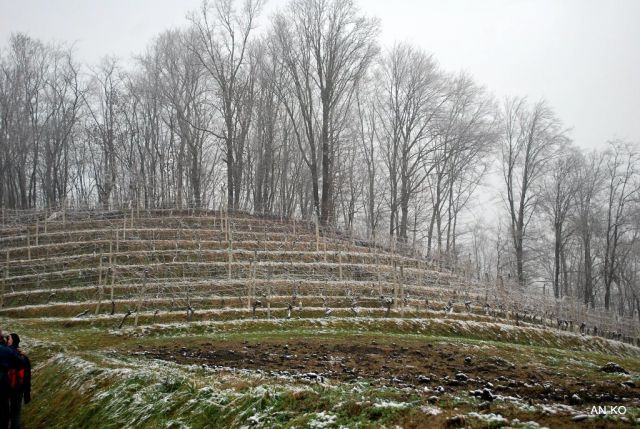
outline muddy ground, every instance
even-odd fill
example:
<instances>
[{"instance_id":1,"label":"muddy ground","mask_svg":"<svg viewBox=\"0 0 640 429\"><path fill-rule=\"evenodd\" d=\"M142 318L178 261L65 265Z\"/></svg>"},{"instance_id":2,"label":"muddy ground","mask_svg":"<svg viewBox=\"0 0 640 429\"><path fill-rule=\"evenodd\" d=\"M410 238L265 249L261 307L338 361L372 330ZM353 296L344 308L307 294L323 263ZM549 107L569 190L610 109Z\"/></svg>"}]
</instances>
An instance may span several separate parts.
<instances>
[{"instance_id":1,"label":"muddy ground","mask_svg":"<svg viewBox=\"0 0 640 429\"><path fill-rule=\"evenodd\" d=\"M531 360L529 364L518 365L479 349L461 350L461 346L442 343L400 344L390 343L380 344L372 340L319 341L295 339L290 341L226 341L222 343L205 342L187 347L176 346L131 350L135 354L179 363L269 371L305 378L323 377L327 381L351 382L364 379L374 385L419 388L424 392L437 391L441 385L447 393L456 392L468 394L473 390L488 388L493 395L520 397L533 403L564 403L588 409L593 405L640 404L640 387L637 383L621 384L628 378L600 373L595 369L576 370L572 375L560 372Z\"/></svg>"}]
</instances>

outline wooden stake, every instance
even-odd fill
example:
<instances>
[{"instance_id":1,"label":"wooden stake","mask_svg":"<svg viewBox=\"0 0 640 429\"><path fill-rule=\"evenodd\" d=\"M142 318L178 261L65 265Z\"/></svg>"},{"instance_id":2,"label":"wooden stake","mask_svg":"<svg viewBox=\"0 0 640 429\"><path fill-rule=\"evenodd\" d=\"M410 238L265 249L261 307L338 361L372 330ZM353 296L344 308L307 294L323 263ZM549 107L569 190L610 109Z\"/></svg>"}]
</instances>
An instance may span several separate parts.
<instances>
[{"instance_id":1,"label":"wooden stake","mask_svg":"<svg viewBox=\"0 0 640 429\"><path fill-rule=\"evenodd\" d=\"M134 322L134 326L138 326L139 313L140 313L144 291L146 290L146 286L148 271L148 269L145 269L144 274L143 281L143 285L139 292L136 307L136 312Z\"/></svg>"},{"instance_id":2,"label":"wooden stake","mask_svg":"<svg viewBox=\"0 0 640 429\"><path fill-rule=\"evenodd\" d=\"M39 244L39 221L36 221L35 238L35 245L38 246Z\"/></svg>"},{"instance_id":3,"label":"wooden stake","mask_svg":"<svg viewBox=\"0 0 640 429\"><path fill-rule=\"evenodd\" d=\"M316 239L316 252L319 252L319 245L320 247L319 238L319 231L318 218L316 213L315 220Z\"/></svg>"},{"instance_id":4,"label":"wooden stake","mask_svg":"<svg viewBox=\"0 0 640 429\"><path fill-rule=\"evenodd\" d=\"M30 235L30 231L28 227L27 230L26 234L27 240L27 246L28 256L28 260L31 260L31 252Z\"/></svg>"},{"instance_id":5,"label":"wooden stake","mask_svg":"<svg viewBox=\"0 0 640 429\"><path fill-rule=\"evenodd\" d=\"M267 313L269 320L271 317L271 300L272 290L272 286L270 282L271 277L269 274L268 298L267 299Z\"/></svg>"},{"instance_id":6,"label":"wooden stake","mask_svg":"<svg viewBox=\"0 0 640 429\"><path fill-rule=\"evenodd\" d=\"M405 309L405 295L404 274L404 264L400 264L400 281L401 279L400 288L400 298L402 299L401 310L401 316L404 317Z\"/></svg>"},{"instance_id":7,"label":"wooden stake","mask_svg":"<svg viewBox=\"0 0 640 429\"><path fill-rule=\"evenodd\" d=\"M4 297L6 289L6 286L8 282L9 268L9 262L10 254L8 250L7 250L6 254L6 258L2 288L2 293L0 297L0 307L4 307Z\"/></svg>"},{"instance_id":8,"label":"wooden stake","mask_svg":"<svg viewBox=\"0 0 640 429\"><path fill-rule=\"evenodd\" d=\"M99 258L98 277L98 284L100 285L102 282L102 253L100 253Z\"/></svg>"},{"instance_id":9,"label":"wooden stake","mask_svg":"<svg viewBox=\"0 0 640 429\"><path fill-rule=\"evenodd\" d=\"M95 311L95 315L98 315L100 310L101 303L103 296L103 289L102 268L102 258L103 260L102 253L101 253L99 257L100 258L99 262L98 275L99 279L98 280L98 300Z\"/></svg>"},{"instance_id":10,"label":"wooden stake","mask_svg":"<svg viewBox=\"0 0 640 429\"><path fill-rule=\"evenodd\" d=\"M339 263L338 261L339 267L339 279L341 280L343 279L342 268L342 253L340 250L338 254L339 258Z\"/></svg>"},{"instance_id":11,"label":"wooden stake","mask_svg":"<svg viewBox=\"0 0 640 429\"><path fill-rule=\"evenodd\" d=\"M232 276L232 270L233 252L232 235L230 227L229 229L229 224L227 220L227 225L228 231L227 229L228 241L228 279L231 280Z\"/></svg>"},{"instance_id":12,"label":"wooden stake","mask_svg":"<svg viewBox=\"0 0 640 429\"><path fill-rule=\"evenodd\" d=\"M248 281L247 290L247 309L251 311L251 303L252 293L254 278L255 270L254 265L255 261L253 260L251 261L250 262L250 272L251 278L249 283Z\"/></svg>"},{"instance_id":13,"label":"wooden stake","mask_svg":"<svg viewBox=\"0 0 640 429\"><path fill-rule=\"evenodd\" d=\"M393 290L394 296L394 309L397 310L398 304L398 278L397 271L396 262L394 259L393 263L393 267L394 285L394 292Z\"/></svg>"},{"instance_id":14,"label":"wooden stake","mask_svg":"<svg viewBox=\"0 0 640 429\"><path fill-rule=\"evenodd\" d=\"M381 280L381 276L379 260L379 253L378 255L377 250L376 248L375 260L377 276L378 287L380 296L384 296L383 295Z\"/></svg>"}]
</instances>

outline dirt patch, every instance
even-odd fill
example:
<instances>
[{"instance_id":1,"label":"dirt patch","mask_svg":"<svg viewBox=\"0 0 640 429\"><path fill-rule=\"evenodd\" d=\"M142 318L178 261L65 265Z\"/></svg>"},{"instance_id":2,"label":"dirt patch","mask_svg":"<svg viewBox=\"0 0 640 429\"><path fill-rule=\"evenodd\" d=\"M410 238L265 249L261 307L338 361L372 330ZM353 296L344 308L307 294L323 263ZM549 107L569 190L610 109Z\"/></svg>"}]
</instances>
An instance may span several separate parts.
<instances>
[{"instance_id":1,"label":"dirt patch","mask_svg":"<svg viewBox=\"0 0 640 429\"><path fill-rule=\"evenodd\" d=\"M516 364L487 350L443 343L382 343L361 338L350 338L346 340L316 340L296 339L290 340L205 342L187 347L173 346L133 350L128 351L133 354L185 364L202 364L210 366L270 371L305 377L310 373L334 381L348 382L365 380L375 385L402 387L426 388L426 393L441 386L447 391L467 394L471 391L488 388L495 395L525 398L536 403L562 403L586 407L591 404L637 403L640 396L640 385L630 387L621 383L620 377L604 378L587 369L569 375L531 359L530 363L523 365Z\"/></svg>"}]
</instances>

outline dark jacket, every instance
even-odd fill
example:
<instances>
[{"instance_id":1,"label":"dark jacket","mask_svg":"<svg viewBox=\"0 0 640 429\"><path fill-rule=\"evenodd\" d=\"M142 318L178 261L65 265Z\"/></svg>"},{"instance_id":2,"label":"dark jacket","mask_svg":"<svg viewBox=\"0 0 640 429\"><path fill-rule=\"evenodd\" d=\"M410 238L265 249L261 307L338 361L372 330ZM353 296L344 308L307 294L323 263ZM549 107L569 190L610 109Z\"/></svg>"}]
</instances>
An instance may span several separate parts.
<instances>
[{"instance_id":1,"label":"dark jacket","mask_svg":"<svg viewBox=\"0 0 640 429\"><path fill-rule=\"evenodd\" d=\"M3 373L6 377L6 373L9 368L21 368L25 364L25 360L29 360L26 357L22 355L14 348L2 345L0 345L0 373Z\"/></svg>"},{"instance_id":2,"label":"dark jacket","mask_svg":"<svg viewBox=\"0 0 640 429\"><path fill-rule=\"evenodd\" d=\"M28 356L23 353L17 348L13 346L9 346L9 348L15 351L21 358L22 362L19 368L24 368L24 377L23 384L18 392L11 392L11 394L19 395L23 395L24 400L25 404L29 403L31 399L30 392L31 394L31 365Z\"/></svg>"}]
</instances>

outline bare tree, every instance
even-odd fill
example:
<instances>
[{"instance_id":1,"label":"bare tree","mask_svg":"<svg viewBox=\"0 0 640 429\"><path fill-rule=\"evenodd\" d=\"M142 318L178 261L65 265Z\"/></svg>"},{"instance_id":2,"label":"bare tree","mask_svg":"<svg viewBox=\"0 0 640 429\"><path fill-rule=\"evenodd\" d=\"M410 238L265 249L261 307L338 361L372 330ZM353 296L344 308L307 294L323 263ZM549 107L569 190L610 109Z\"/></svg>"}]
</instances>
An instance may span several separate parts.
<instances>
[{"instance_id":1,"label":"bare tree","mask_svg":"<svg viewBox=\"0 0 640 429\"><path fill-rule=\"evenodd\" d=\"M278 53L292 85L283 97L286 102L288 115L295 124L294 131L306 164L311 169L314 207L321 224L327 224L332 221L334 205L333 165L338 143L336 136L341 127L340 120L345 118L340 113L346 111L358 82L362 77L377 52L376 37L378 30L378 22L359 15L354 1L292 0L285 12L276 15L274 22L274 32ZM319 193L320 167L322 171L322 197Z\"/></svg>"},{"instance_id":2,"label":"bare tree","mask_svg":"<svg viewBox=\"0 0 640 429\"><path fill-rule=\"evenodd\" d=\"M389 230L390 235L396 235L405 243L408 237L409 203L433 169L433 164L427 162L429 157L436 149L436 121L448 96L444 77L439 71L435 60L429 55L408 45L396 44L383 60L381 70L383 84L380 99L380 138L384 143L384 159L388 171L390 187L389 204L390 211Z\"/></svg>"},{"instance_id":3,"label":"bare tree","mask_svg":"<svg viewBox=\"0 0 640 429\"><path fill-rule=\"evenodd\" d=\"M595 308L594 289L594 257L592 250L596 224L598 217L595 211L596 200L603 184L602 169L602 157L598 152L593 152L587 156L581 155L579 159L579 164L574 177L568 179L576 182L577 188L574 195L575 205L574 224L581 241L582 251L582 269L584 278L583 291L584 304Z\"/></svg>"},{"instance_id":4,"label":"bare tree","mask_svg":"<svg viewBox=\"0 0 640 429\"><path fill-rule=\"evenodd\" d=\"M105 57L97 69L92 73L90 89L87 96L83 97L84 103L89 113L90 119L88 124L86 136L98 143L98 153L93 155L93 171L95 183L98 191L98 203L105 209L109 208L113 191L115 187L117 178L117 164L116 141L121 131L121 113L122 93L123 89L118 62L115 58Z\"/></svg>"},{"instance_id":5,"label":"bare tree","mask_svg":"<svg viewBox=\"0 0 640 429\"><path fill-rule=\"evenodd\" d=\"M603 278L605 290L604 303L606 311L610 309L611 303L611 289L614 282L620 287L620 273L619 246L624 237L633 232L633 227L628 224L631 206L640 194L640 181L638 177L640 173L640 155L635 148L628 144L620 141L613 141L605 155L605 168L607 175L607 207L603 271Z\"/></svg>"},{"instance_id":6,"label":"bare tree","mask_svg":"<svg viewBox=\"0 0 640 429\"><path fill-rule=\"evenodd\" d=\"M81 110L82 98L85 91L84 84L80 81L79 72L79 65L73 61L71 49L53 48L51 52L51 66L45 84L43 97L47 112L47 116L43 138L43 164L40 168L41 185L47 207L55 207L66 199L69 185L70 152Z\"/></svg>"},{"instance_id":7,"label":"bare tree","mask_svg":"<svg viewBox=\"0 0 640 429\"><path fill-rule=\"evenodd\" d=\"M524 268L525 258L524 252L527 227L532 216L536 212L539 193L536 188L545 172L545 167L555 155L557 148L568 140L559 120L543 100L530 107L524 97L505 100L503 111L503 132L501 145L502 171L506 187L506 197L507 209L510 219L510 229L516 261L516 276L521 286L526 283Z\"/></svg>"},{"instance_id":8,"label":"bare tree","mask_svg":"<svg viewBox=\"0 0 640 429\"><path fill-rule=\"evenodd\" d=\"M578 186L578 182L573 180L579 161L577 150L568 147L567 151L553 160L549 174L544 178L541 199L541 207L548 217L553 228L554 240L553 288L555 297L559 298L562 292L560 281L562 265L561 260L564 256L566 243L571 233L567 230L566 225Z\"/></svg>"},{"instance_id":9,"label":"bare tree","mask_svg":"<svg viewBox=\"0 0 640 429\"><path fill-rule=\"evenodd\" d=\"M198 13L190 17L197 37L197 43L190 44L189 48L199 60L215 83L218 97L216 106L223 120L222 132L211 131L224 142L227 171L227 205L232 208L238 208L243 177L243 161L244 147L250 124L252 87L254 82L248 58L248 51L250 37L263 4L263 0L246 0L238 12L234 6L233 0L217 0L213 3L204 2Z\"/></svg>"}]
</instances>

